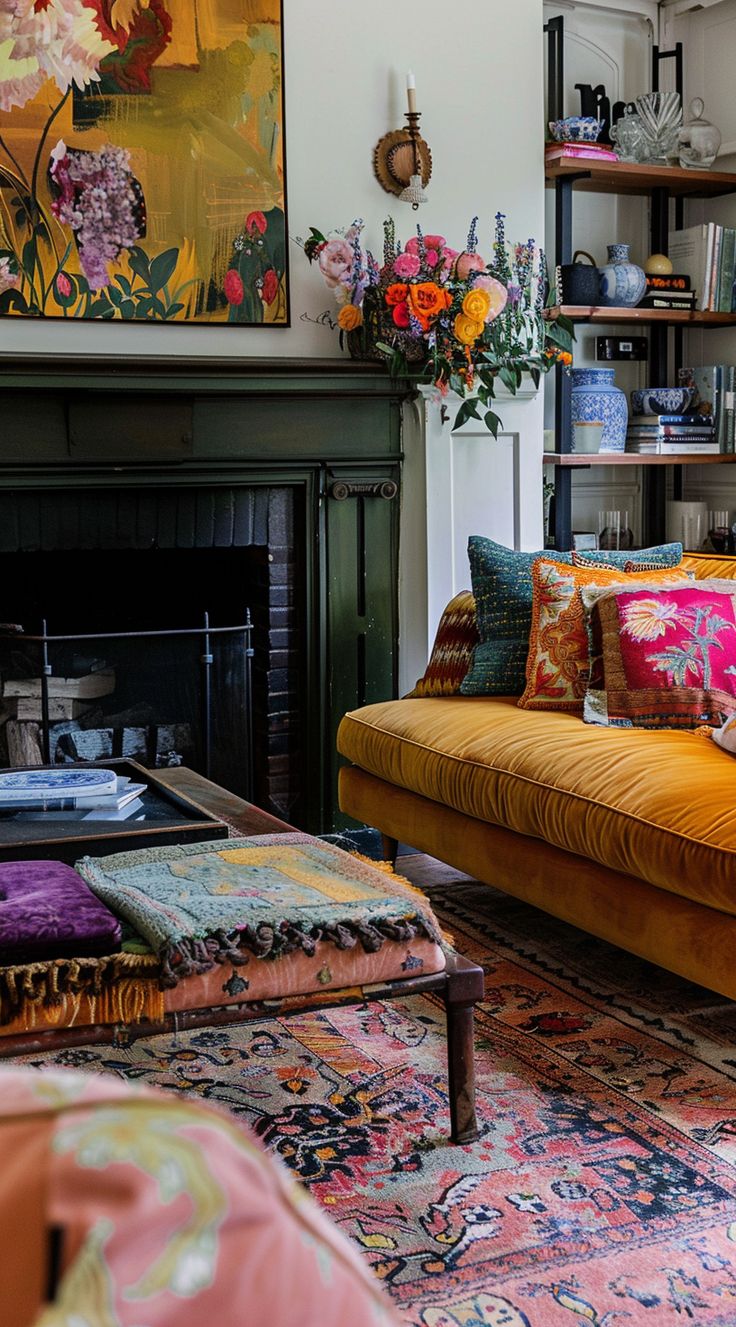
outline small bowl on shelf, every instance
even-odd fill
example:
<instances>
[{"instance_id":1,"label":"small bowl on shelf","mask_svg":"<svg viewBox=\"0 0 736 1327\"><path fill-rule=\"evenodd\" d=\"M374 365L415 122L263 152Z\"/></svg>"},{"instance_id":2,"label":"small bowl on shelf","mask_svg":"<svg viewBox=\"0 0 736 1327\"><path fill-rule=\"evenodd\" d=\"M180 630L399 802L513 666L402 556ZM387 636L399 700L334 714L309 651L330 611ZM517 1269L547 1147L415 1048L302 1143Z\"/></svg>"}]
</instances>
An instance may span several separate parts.
<instances>
[{"instance_id":1,"label":"small bowl on shelf","mask_svg":"<svg viewBox=\"0 0 736 1327\"><path fill-rule=\"evenodd\" d=\"M631 400L632 414L636 416L648 414L656 415L665 414L682 414L686 412L692 400L693 394L693 388L689 387L648 387L638 390L632 391L630 395Z\"/></svg>"},{"instance_id":2,"label":"small bowl on shelf","mask_svg":"<svg viewBox=\"0 0 736 1327\"><path fill-rule=\"evenodd\" d=\"M576 116L568 116L549 123L549 129L553 139L559 143L591 143L596 142L602 129L602 121L594 117Z\"/></svg>"}]
</instances>

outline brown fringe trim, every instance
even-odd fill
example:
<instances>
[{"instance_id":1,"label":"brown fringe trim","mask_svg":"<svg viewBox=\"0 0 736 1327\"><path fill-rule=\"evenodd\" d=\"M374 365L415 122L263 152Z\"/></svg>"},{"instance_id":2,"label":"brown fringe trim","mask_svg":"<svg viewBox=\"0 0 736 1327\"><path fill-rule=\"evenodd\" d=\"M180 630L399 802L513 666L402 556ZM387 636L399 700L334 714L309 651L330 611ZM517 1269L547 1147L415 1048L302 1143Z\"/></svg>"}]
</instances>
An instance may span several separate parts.
<instances>
[{"instance_id":1,"label":"brown fringe trim","mask_svg":"<svg viewBox=\"0 0 736 1327\"><path fill-rule=\"evenodd\" d=\"M29 1005L49 1009L62 1006L70 997L72 1006L78 998L83 996L105 1008L120 1010L131 1001L131 988L137 984L151 988L151 992L142 992L132 1003L144 1003L157 989L157 983L152 979L158 977L160 965L155 956L119 953L101 958L60 959L11 967L0 968L0 1025L5 1026L26 1010ZM117 1015L108 1021L117 1021Z\"/></svg>"},{"instance_id":2,"label":"brown fringe trim","mask_svg":"<svg viewBox=\"0 0 736 1327\"><path fill-rule=\"evenodd\" d=\"M280 959L299 949L312 957L317 941L334 943L339 950L349 950L359 942L367 953L376 953L386 941L408 942L418 937L427 938L437 944L442 944L442 936L432 916L416 913L410 917L382 918L374 921L349 919L327 925L315 925L307 929L285 921L277 928L265 923L227 934L221 931L202 939L188 939L166 946L159 955L161 966L159 981L163 988L173 987L184 977L210 970L214 965L229 961L236 966L246 964L251 956L268 960Z\"/></svg>"}]
</instances>

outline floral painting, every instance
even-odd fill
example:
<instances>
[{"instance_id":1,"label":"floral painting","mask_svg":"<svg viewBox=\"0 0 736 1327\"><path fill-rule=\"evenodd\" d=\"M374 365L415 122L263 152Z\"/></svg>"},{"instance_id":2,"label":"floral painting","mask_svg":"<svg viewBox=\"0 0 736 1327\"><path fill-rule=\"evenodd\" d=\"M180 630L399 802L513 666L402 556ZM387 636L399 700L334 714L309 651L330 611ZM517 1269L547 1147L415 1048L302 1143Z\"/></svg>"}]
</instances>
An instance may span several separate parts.
<instances>
[{"instance_id":1,"label":"floral painting","mask_svg":"<svg viewBox=\"0 0 736 1327\"><path fill-rule=\"evenodd\" d=\"M283 115L282 0L0 0L0 316L288 326L288 300Z\"/></svg>"}]
</instances>

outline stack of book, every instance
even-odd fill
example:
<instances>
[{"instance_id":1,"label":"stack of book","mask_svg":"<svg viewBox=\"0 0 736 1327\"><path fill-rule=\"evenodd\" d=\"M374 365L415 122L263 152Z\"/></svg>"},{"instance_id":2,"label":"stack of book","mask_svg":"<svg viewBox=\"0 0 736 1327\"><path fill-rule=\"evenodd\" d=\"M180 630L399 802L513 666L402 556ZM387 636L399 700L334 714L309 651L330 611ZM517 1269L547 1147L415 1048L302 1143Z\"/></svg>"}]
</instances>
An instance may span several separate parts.
<instances>
[{"instance_id":1,"label":"stack of book","mask_svg":"<svg viewBox=\"0 0 736 1327\"><path fill-rule=\"evenodd\" d=\"M736 380L736 370L733 365L717 364L683 368L678 371L678 385L691 388L692 395L688 409L701 415L712 415L720 452L733 453L736 445L736 412L735 408Z\"/></svg>"},{"instance_id":2,"label":"stack of book","mask_svg":"<svg viewBox=\"0 0 736 1327\"><path fill-rule=\"evenodd\" d=\"M694 414L672 414L634 416L631 420L627 434L626 451L641 454L679 455L708 454L719 453L719 448L713 417Z\"/></svg>"},{"instance_id":3,"label":"stack of book","mask_svg":"<svg viewBox=\"0 0 736 1327\"><path fill-rule=\"evenodd\" d=\"M128 776L118 776L112 771L93 771L110 776L86 787L73 781L73 772L62 766L57 770L20 772L0 776L0 817L6 819L10 816L23 821L48 820L54 822L68 820L125 820L143 815L145 810L141 795L146 792L146 784L133 782Z\"/></svg>"},{"instance_id":4,"label":"stack of book","mask_svg":"<svg viewBox=\"0 0 736 1327\"><path fill-rule=\"evenodd\" d=\"M692 226L669 234L669 256L677 272L687 273L698 293L694 307L702 311L736 313L736 296L733 289L736 276L736 229L711 223Z\"/></svg>"},{"instance_id":5,"label":"stack of book","mask_svg":"<svg viewBox=\"0 0 736 1327\"><path fill-rule=\"evenodd\" d=\"M615 151L609 147L595 143L577 142L554 143L546 144L545 151L545 162L552 164L559 161L580 159L585 160L597 160L607 162L617 162L619 158Z\"/></svg>"},{"instance_id":6,"label":"stack of book","mask_svg":"<svg viewBox=\"0 0 736 1327\"><path fill-rule=\"evenodd\" d=\"M678 309L691 310L696 307L696 292L693 288L689 274L674 273L666 275L646 275L646 292L638 307L656 309Z\"/></svg>"}]
</instances>

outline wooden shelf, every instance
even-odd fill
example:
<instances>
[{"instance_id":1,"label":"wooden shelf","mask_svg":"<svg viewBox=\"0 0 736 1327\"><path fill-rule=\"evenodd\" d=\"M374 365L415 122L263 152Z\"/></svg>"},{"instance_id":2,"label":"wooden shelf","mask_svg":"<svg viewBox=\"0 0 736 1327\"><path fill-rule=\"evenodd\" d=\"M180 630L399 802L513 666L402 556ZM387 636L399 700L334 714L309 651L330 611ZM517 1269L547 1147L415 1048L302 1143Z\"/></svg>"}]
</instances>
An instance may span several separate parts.
<instances>
[{"instance_id":1,"label":"wooden shelf","mask_svg":"<svg viewBox=\"0 0 736 1327\"><path fill-rule=\"evenodd\" d=\"M736 174L707 170L690 170L674 166L656 166L624 162L597 161L592 159L575 158L562 161L550 160L545 163L545 176L548 186L560 180L573 178L575 188L585 191L622 194L646 195L656 188L668 189L672 196L706 198L736 192Z\"/></svg>"},{"instance_id":2,"label":"wooden shelf","mask_svg":"<svg viewBox=\"0 0 736 1327\"><path fill-rule=\"evenodd\" d=\"M684 465L730 464L736 463L736 454L720 453L669 455L626 453L578 453L565 454L545 452L543 456L543 464L566 467L576 467L594 465Z\"/></svg>"},{"instance_id":3,"label":"wooden shelf","mask_svg":"<svg viewBox=\"0 0 736 1327\"><path fill-rule=\"evenodd\" d=\"M677 310L622 307L561 305L545 309L545 316L553 319L563 314L574 322L609 323L659 324L701 326L736 326L736 314L694 310Z\"/></svg>"}]
</instances>

